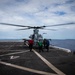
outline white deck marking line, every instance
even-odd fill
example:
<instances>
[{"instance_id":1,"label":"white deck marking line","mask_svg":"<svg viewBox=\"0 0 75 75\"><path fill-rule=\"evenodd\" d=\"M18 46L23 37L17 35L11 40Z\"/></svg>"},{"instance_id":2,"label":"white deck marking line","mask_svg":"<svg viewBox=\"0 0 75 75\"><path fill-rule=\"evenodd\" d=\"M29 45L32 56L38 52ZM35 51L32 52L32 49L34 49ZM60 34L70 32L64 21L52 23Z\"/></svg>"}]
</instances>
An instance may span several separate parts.
<instances>
[{"instance_id":1,"label":"white deck marking line","mask_svg":"<svg viewBox=\"0 0 75 75\"><path fill-rule=\"evenodd\" d=\"M11 53L0 55L0 56L4 56L9 55L18 54L30 51L28 49L27 51L23 51Z\"/></svg>"},{"instance_id":2,"label":"white deck marking line","mask_svg":"<svg viewBox=\"0 0 75 75\"><path fill-rule=\"evenodd\" d=\"M9 49L15 45L17 44L15 43L12 44L12 45L7 48Z\"/></svg>"},{"instance_id":3,"label":"white deck marking line","mask_svg":"<svg viewBox=\"0 0 75 75\"><path fill-rule=\"evenodd\" d=\"M24 50L0 50L0 52L4 52L13 51L26 51Z\"/></svg>"},{"instance_id":4,"label":"white deck marking line","mask_svg":"<svg viewBox=\"0 0 75 75\"><path fill-rule=\"evenodd\" d=\"M16 59L20 57L21 56L10 56L10 59Z\"/></svg>"},{"instance_id":5,"label":"white deck marking line","mask_svg":"<svg viewBox=\"0 0 75 75\"><path fill-rule=\"evenodd\" d=\"M53 70L59 75L67 75L63 73L63 72L58 69L53 65L46 59L42 56L36 51L33 49L31 50L43 61L44 61L45 64L49 66L47 67L49 67ZM27 44L26 44L27 46L29 45Z\"/></svg>"},{"instance_id":6,"label":"white deck marking line","mask_svg":"<svg viewBox=\"0 0 75 75\"><path fill-rule=\"evenodd\" d=\"M20 66L13 64L5 62L0 61L1 64L12 67L26 71L33 72L38 74L49 75L58 75L56 74L55 74L47 72L37 70L25 67Z\"/></svg>"},{"instance_id":7,"label":"white deck marking line","mask_svg":"<svg viewBox=\"0 0 75 75\"><path fill-rule=\"evenodd\" d=\"M49 67L53 70L59 75L67 75L65 74L58 69L47 60L37 52L33 49L33 51L40 59L44 61L47 66L48 64L48 68Z\"/></svg>"}]
</instances>

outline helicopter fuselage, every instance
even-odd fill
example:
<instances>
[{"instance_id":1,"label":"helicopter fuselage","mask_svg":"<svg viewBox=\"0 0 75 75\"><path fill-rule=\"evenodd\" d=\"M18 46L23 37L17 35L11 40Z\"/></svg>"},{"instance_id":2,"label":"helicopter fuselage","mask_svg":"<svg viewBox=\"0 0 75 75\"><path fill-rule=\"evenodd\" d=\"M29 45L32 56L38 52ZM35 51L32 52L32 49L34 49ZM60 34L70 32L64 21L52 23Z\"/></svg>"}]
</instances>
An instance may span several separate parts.
<instances>
[{"instance_id":1,"label":"helicopter fuselage","mask_svg":"<svg viewBox=\"0 0 75 75\"><path fill-rule=\"evenodd\" d=\"M42 42L43 38L42 35L38 33L39 31L39 30L35 28L33 31L33 34L28 37L31 38L34 42L34 44L35 46L40 39Z\"/></svg>"}]
</instances>

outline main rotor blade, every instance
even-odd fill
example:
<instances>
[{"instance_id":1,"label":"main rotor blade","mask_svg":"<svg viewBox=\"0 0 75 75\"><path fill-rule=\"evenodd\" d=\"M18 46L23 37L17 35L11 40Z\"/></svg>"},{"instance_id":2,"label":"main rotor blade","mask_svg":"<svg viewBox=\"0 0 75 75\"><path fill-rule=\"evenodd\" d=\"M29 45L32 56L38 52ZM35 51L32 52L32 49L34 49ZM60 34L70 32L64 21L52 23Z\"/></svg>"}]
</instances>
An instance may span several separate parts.
<instances>
[{"instance_id":1,"label":"main rotor blade","mask_svg":"<svg viewBox=\"0 0 75 75\"><path fill-rule=\"evenodd\" d=\"M32 27L30 26L19 25L15 24L4 23L0 23L0 24L5 25L15 26L22 27Z\"/></svg>"},{"instance_id":2,"label":"main rotor blade","mask_svg":"<svg viewBox=\"0 0 75 75\"><path fill-rule=\"evenodd\" d=\"M53 25L43 26L44 27L48 27L59 26L68 25L75 24L74 22L70 22L72 23L68 23L60 24Z\"/></svg>"},{"instance_id":3,"label":"main rotor blade","mask_svg":"<svg viewBox=\"0 0 75 75\"><path fill-rule=\"evenodd\" d=\"M41 29L44 30L49 30L56 31L56 29Z\"/></svg>"},{"instance_id":4,"label":"main rotor blade","mask_svg":"<svg viewBox=\"0 0 75 75\"><path fill-rule=\"evenodd\" d=\"M15 29L18 30L27 30L32 28L25 28L23 29Z\"/></svg>"},{"instance_id":5,"label":"main rotor blade","mask_svg":"<svg viewBox=\"0 0 75 75\"><path fill-rule=\"evenodd\" d=\"M32 29L39 29L44 27L41 26L36 26L38 27L34 26L27 26L14 24L6 23L0 23L0 24L5 25L13 26L22 27L28 27Z\"/></svg>"}]
</instances>

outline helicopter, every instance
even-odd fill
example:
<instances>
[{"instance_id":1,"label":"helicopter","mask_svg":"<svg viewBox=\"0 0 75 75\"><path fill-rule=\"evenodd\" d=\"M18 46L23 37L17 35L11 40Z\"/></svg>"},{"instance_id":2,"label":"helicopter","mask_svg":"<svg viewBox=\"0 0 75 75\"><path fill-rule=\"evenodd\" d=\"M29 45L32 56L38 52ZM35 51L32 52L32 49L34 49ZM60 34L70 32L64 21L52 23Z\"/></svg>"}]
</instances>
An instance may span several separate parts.
<instances>
[{"instance_id":1,"label":"helicopter","mask_svg":"<svg viewBox=\"0 0 75 75\"><path fill-rule=\"evenodd\" d=\"M34 41L34 45L36 45L39 40L43 41L43 37L40 33L39 35L39 29L51 30L55 31L55 29L46 29L44 28L48 27L61 26L65 25L69 25L73 24L74 26L75 23L73 22L69 22L71 23L66 23L53 25L49 25L37 26L28 26L15 24L5 23L0 23L0 25L8 25L12 26L23 27L23 29L16 29L19 30L24 30L33 29L33 34L28 37L30 38ZM24 38L24 40L25 40L25 39Z\"/></svg>"}]
</instances>

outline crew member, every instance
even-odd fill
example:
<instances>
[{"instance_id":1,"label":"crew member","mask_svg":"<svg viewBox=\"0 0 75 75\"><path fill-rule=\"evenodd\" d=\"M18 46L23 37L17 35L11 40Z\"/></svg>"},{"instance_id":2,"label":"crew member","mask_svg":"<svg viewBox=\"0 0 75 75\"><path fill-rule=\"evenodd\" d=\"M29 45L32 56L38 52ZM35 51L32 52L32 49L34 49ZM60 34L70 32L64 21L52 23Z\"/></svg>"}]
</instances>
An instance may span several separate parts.
<instances>
[{"instance_id":1,"label":"crew member","mask_svg":"<svg viewBox=\"0 0 75 75\"><path fill-rule=\"evenodd\" d=\"M46 48L46 39L44 39L43 42L44 48Z\"/></svg>"},{"instance_id":2,"label":"crew member","mask_svg":"<svg viewBox=\"0 0 75 75\"><path fill-rule=\"evenodd\" d=\"M42 51L43 53L43 44L41 40L39 40L38 43L39 52L41 52Z\"/></svg>"},{"instance_id":3,"label":"crew member","mask_svg":"<svg viewBox=\"0 0 75 75\"><path fill-rule=\"evenodd\" d=\"M29 47L30 51L32 51L33 45L33 40L31 39L27 42L29 43Z\"/></svg>"},{"instance_id":4,"label":"crew member","mask_svg":"<svg viewBox=\"0 0 75 75\"><path fill-rule=\"evenodd\" d=\"M49 49L49 40L46 39L46 44L45 45L47 46L45 46L47 50L48 53Z\"/></svg>"}]
</instances>

